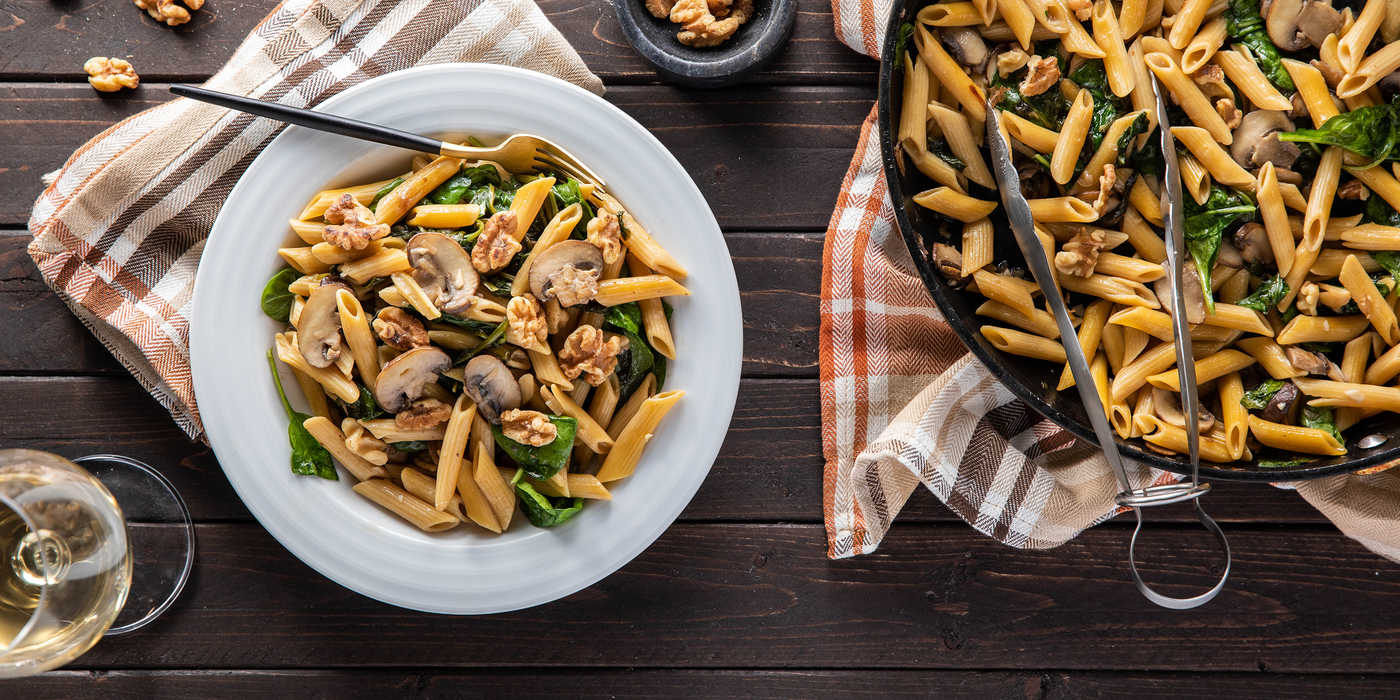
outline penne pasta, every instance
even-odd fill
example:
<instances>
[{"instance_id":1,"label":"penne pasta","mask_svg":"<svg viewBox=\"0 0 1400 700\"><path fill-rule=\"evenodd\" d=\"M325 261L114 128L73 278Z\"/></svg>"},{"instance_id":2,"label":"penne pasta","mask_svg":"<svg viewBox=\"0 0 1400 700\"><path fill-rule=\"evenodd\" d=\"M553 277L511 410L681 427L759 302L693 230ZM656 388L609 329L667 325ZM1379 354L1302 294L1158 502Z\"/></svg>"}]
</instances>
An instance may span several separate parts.
<instances>
[{"instance_id":1,"label":"penne pasta","mask_svg":"<svg viewBox=\"0 0 1400 700\"><path fill-rule=\"evenodd\" d=\"M965 223L971 223L988 216L999 205L995 202L976 199L954 191L946 186L932 189L917 194L912 198L919 205Z\"/></svg>"},{"instance_id":2,"label":"penne pasta","mask_svg":"<svg viewBox=\"0 0 1400 700\"><path fill-rule=\"evenodd\" d=\"M1278 333L1276 339L1280 345L1290 345L1313 342L1317 343L1340 342L1350 341L1363 333L1371 325L1366 315L1359 315L1328 317L1299 315L1293 318Z\"/></svg>"},{"instance_id":3,"label":"penne pasta","mask_svg":"<svg viewBox=\"0 0 1400 700\"><path fill-rule=\"evenodd\" d=\"M403 489L382 478L377 478L356 483L353 488L359 494L399 516L410 523L426 532L440 532L454 527L460 523L457 518L432 508Z\"/></svg>"},{"instance_id":4,"label":"penne pasta","mask_svg":"<svg viewBox=\"0 0 1400 700\"><path fill-rule=\"evenodd\" d=\"M1370 322L1381 339L1389 345L1400 344L1400 333L1395 312L1387 302L1355 256L1347 256L1338 279L1351 295L1351 299Z\"/></svg>"},{"instance_id":5,"label":"penne pasta","mask_svg":"<svg viewBox=\"0 0 1400 700\"><path fill-rule=\"evenodd\" d=\"M991 326L983 326L978 330L996 349L1010 354L1055 362L1063 364L1066 360L1065 352L1061 344L1053 340L1011 329Z\"/></svg>"},{"instance_id":6,"label":"penne pasta","mask_svg":"<svg viewBox=\"0 0 1400 700\"><path fill-rule=\"evenodd\" d=\"M1251 434L1261 443L1267 446L1294 452L1323 455L1341 455L1346 453L1346 449L1329 432L1311 428L1274 423L1249 415L1248 420Z\"/></svg>"},{"instance_id":7,"label":"penne pasta","mask_svg":"<svg viewBox=\"0 0 1400 700\"><path fill-rule=\"evenodd\" d=\"M644 447L651 438L660 422L685 392L681 391L668 391L646 399L636 413L623 429L599 470L597 478L601 483L606 483L630 476L635 470Z\"/></svg>"},{"instance_id":8,"label":"penne pasta","mask_svg":"<svg viewBox=\"0 0 1400 700\"><path fill-rule=\"evenodd\" d=\"M672 278L664 275L650 275L642 277L633 277L605 280L599 283L599 289L593 300L604 306L615 306L630 302L672 296L689 296L690 292Z\"/></svg>"},{"instance_id":9,"label":"penne pasta","mask_svg":"<svg viewBox=\"0 0 1400 700\"><path fill-rule=\"evenodd\" d=\"M303 427L313 437L357 480L361 482L376 478L382 478L387 476L385 469L370 463L347 447L344 433L330 420L321 416L313 416L303 422Z\"/></svg>"},{"instance_id":10,"label":"penne pasta","mask_svg":"<svg viewBox=\"0 0 1400 700\"><path fill-rule=\"evenodd\" d=\"M1229 145L1234 141L1231 131L1200 90L1181 70L1176 60L1166 53L1152 52L1144 57L1147 65L1164 85L1195 125L1206 130L1213 139L1222 144ZM1188 0L1188 2L1199 4L1209 0ZM1178 25L1174 25L1174 34Z\"/></svg>"}]
</instances>

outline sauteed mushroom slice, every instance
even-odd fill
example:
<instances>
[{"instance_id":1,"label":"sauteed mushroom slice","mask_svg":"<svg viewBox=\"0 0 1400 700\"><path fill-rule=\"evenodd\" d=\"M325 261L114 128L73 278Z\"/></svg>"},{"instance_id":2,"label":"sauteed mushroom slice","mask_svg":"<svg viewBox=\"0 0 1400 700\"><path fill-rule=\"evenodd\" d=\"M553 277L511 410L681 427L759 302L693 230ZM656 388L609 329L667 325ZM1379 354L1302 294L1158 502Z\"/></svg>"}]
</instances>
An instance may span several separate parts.
<instances>
[{"instance_id":1,"label":"sauteed mushroom slice","mask_svg":"<svg viewBox=\"0 0 1400 700\"><path fill-rule=\"evenodd\" d=\"M942 27L940 33L942 43L948 48L950 55L962 65L972 69L973 73L983 72L990 53L980 34L969 27Z\"/></svg>"},{"instance_id":2,"label":"sauteed mushroom slice","mask_svg":"<svg viewBox=\"0 0 1400 700\"><path fill-rule=\"evenodd\" d=\"M501 421L500 415L505 411L519 408L522 401L519 385L506 365L493 355L479 355L468 362L464 368L463 384L465 393L474 401L482 418L495 425L499 425Z\"/></svg>"},{"instance_id":3,"label":"sauteed mushroom slice","mask_svg":"<svg viewBox=\"0 0 1400 700\"><path fill-rule=\"evenodd\" d=\"M1277 135L1280 131L1293 132L1296 128L1285 112L1255 110L1244 116L1239 127L1234 131L1234 140L1230 148L1232 158L1243 167L1251 169L1261 166L1266 162L1273 162L1276 168L1289 169L1302 153L1294 143L1280 141Z\"/></svg>"},{"instance_id":4,"label":"sauteed mushroom slice","mask_svg":"<svg viewBox=\"0 0 1400 700\"><path fill-rule=\"evenodd\" d=\"M1331 360L1321 353L1314 352L1298 346L1286 346L1285 353L1289 361L1294 367L1311 375L1327 376L1335 381L1346 381L1340 370Z\"/></svg>"},{"instance_id":5,"label":"sauteed mushroom slice","mask_svg":"<svg viewBox=\"0 0 1400 700\"><path fill-rule=\"evenodd\" d=\"M1238 249L1240 258L1247 264L1257 263L1270 267L1275 265L1274 254L1265 227L1257 223L1249 222L1238 229L1234 236L1234 244Z\"/></svg>"},{"instance_id":6,"label":"sauteed mushroom slice","mask_svg":"<svg viewBox=\"0 0 1400 700\"><path fill-rule=\"evenodd\" d=\"M1188 324L1194 325L1202 323L1205 319L1206 311L1204 299L1204 293L1198 273L1193 262L1188 259L1183 265L1184 293L1184 299ZM1169 269L1167 275L1157 280L1154 284L1154 291L1162 304L1162 312L1172 314L1172 287ZM1166 263L1162 263L1163 268L1168 269Z\"/></svg>"},{"instance_id":7,"label":"sauteed mushroom slice","mask_svg":"<svg viewBox=\"0 0 1400 700\"><path fill-rule=\"evenodd\" d=\"M541 301L557 298L562 306L569 307L584 303L591 299L597 290L597 281L601 274L604 263L603 256L597 247L587 241L567 240L551 246L537 256L531 264L529 275L529 284L534 295Z\"/></svg>"},{"instance_id":8,"label":"sauteed mushroom slice","mask_svg":"<svg viewBox=\"0 0 1400 700\"><path fill-rule=\"evenodd\" d=\"M1302 395L1292 381L1285 381L1283 387L1273 395L1258 416L1263 420L1275 423L1287 423L1293 410Z\"/></svg>"},{"instance_id":9,"label":"sauteed mushroom slice","mask_svg":"<svg viewBox=\"0 0 1400 700\"><path fill-rule=\"evenodd\" d=\"M345 287L342 283L321 284L314 289L308 298L298 318L297 335L299 350L309 364L318 368L330 367L341 355L341 322L336 299L337 292Z\"/></svg>"},{"instance_id":10,"label":"sauteed mushroom slice","mask_svg":"<svg viewBox=\"0 0 1400 700\"><path fill-rule=\"evenodd\" d=\"M477 297L477 291L480 279L468 253L455 241L443 234L434 232L424 232L413 236L407 243L407 252L414 279L440 311L454 315L460 315L466 312Z\"/></svg>"},{"instance_id":11,"label":"sauteed mushroom slice","mask_svg":"<svg viewBox=\"0 0 1400 700\"><path fill-rule=\"evenodd\" d=\"M415 348L399 355L384 365L377 378L373 390L375 400L386 412L397 413L408 408L411 403L422 396L424 384L436 381L439 374L451 368L451 359L441 350L432 346Z\"/></svg>"},{"instance_id":12,"label":"sauteed mushroom slice","mask_svg":"<svg viewBox=\"0 0 1400 700\"><path fill-rule=\"evenodd\" d=\"M1178 427L1185 428L1186 424L1184 412L1180 404L1179 393L1159 388L1153 388L1153 407L1158 416L1166 422ZM1206 435L1215 425L1216 419L1203 403L1198 400L1197 425L1198 434Z\"/></svg>"}]
</instances>

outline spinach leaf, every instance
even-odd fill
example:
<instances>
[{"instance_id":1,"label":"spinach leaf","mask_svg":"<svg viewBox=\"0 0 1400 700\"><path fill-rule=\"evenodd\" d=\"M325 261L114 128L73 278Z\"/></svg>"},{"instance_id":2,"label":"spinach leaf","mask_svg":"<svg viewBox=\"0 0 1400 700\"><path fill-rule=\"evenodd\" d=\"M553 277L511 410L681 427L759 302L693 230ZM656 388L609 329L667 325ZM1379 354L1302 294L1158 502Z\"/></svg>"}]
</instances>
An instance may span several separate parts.
<instances>
[{"instance_id":1,"label":"spinach leaf","mask_svg":"<svg viewBox=\"0 0 1400 700\"><path fill-rule=\"evenodd\" d=\"M1276 274L1265 281L1247 297L1236 302L1237 305L1264 313L1273 308L1287 296L1289 288L1285 280Z\"/></svg>"},{"instance_id":2,"label":"spinach leaf","mask_svg":"<svg viewBox=\"0 0 1400 700\"><path fill-rule=\"evenodd\" d=\"M904 54L907 43L915 31L915 26L911 23L902 23L897 34L895 45L895 51L894 55L897 62L901 61Z\"/></svg>"},{"instance_id":3,"label":"spinach leaf","mask_svg":"<svg viewBox=\"0 0 1400 700\"><path fill-rule=\"evenodd\" d=\"M605 318L608 323L633 334L640 335L642 331L642 324L640 307L637 302L630 302L609 308Z\"/></svg>"},{"instance_id":4,"label":"spinach leaf","mask_svg":"<svg viewBox=\"0 0 1400 700\"><path fill-rule=\"evenodd\" d=\"M577 421L570 417L547 416L555 426L557 431L555 440L545 445L537 447L517 442L504 435L500 427L496 425L491 426L495 442L526 472L532 477L543 480L549 479L565 467L571 454L577 430Z\"/></svg>"},{"instance_id":5,"label":"spinach leaf","mask_svg":"<svg viewBox=\"0 0 1400 700\"><path fill-rule=\"evenodd\" d=\"M330 454L306 429L303 425L311 416L294 411L287 400L273 356L272 350L268 350L267 357L282 404L289 420L288 435L291 448L290 467L293 473L303 475L311 475L334 481L338 479Z\"/></svg>"},{"instance_id":6,"label":"spinach leaf","mask_svg":"<svg viewBox=\"0 0 1400 700\"><path fill-rule=\"evenodd\" d=\"M1305 348L1312 351L1327 354L1333 353L1337 351L1341 348L1341 343L1304 342L1300 344Z\"/></svg>"},{"instance_id":7,"label":"spinach leaf","mask_svg":"<svg viewBox=\"0 0 1400 700\"><path fill-rule=\"evenodd\" d=\"M1332 407L1316 407L1304 405L1300 418L1303 427L1315 429L1330 433L1340 444L1345 445L1345 440L1341 432L1336 426L1334 412Z\"/></svg>"},{"instance_id":8,"label":"spinach leaf","mask_svg":"<svg viewBox=\"0 0 1400 700\"><path fill-rule=\"evenodd\" d=\"M423 451L427 449L428 445L426 441L405 441L403 442L393 442L388 445L402 452L409 453L414 453Z\"/></svg>"},{"instance_id":9,"label":"spinach leaf","mask_svg":"<svg viewBox=\"0 0 1400 700\"><path fill-rule=\"evenodd\" d=\"M1390 226L1400 227L1400 214L1387 202L1379 196L1374 195L1367 198L1362 221L1366 223L1375 223Z\"/></svg>"},{"instance_id":10,"label":"spinach leaf","mask_svg":"<svg viewBox=\"0 0 1400 700\"><path fill-rule=\"evenodd\" d=\"M966 168L966 164L951 152L949 145L945 141L932 138L927 139L927 146L929 151L959 172Z\"/></svg>"},{"instance_id":11,"label":"spinach leaf","mask_svg":"<svg viewBox=\"0 0 1400 700\"><path fill-rule=\"evenodd\" d=\"M1260 458L1255 462L1260 468L1271 469L1280 469L1293 468L1308 463L1311 459L1299 458L1286 459L1282 458Z\"/></svg>"},{"instance_id":12,"label":"spinach leaf","mask_svg":"<svg viewBox=\"0 0 1400 700\"><path fill-rule=\"evenodd\" d=\"M1160 129L1153 131L1143 146L1135 151L1126 161L1126 165L1137 173L1159 177L1165 172L1165 163L1160 148Z\"/></svg>"},{"instance_id":13,"label":"spinach leaf","mask_svg":"<svg viewBox=\"0 0 1400 700\"><path fill-rule=\"evenodd\" d=\"M454 359L454 366L462 364L479 354L495 348L503 342L505 332L508 326L508 321L501 321L476 347L460 352ZM442 318L446 318L449 314L444 314Z\"/></svg>"},{"instance_id":14,"label":"spinach leaf","mask_svg":"<svg viewBox=\"0 0 1400 700\"><path fill-rule=\"evenodd\" d=\"M663 313L664 313L666 319L671 320L673 313L673 307L663 299L662 302Z\"/></svg>"},{"instance_id":15,"label":"spinach leaf","mask_svg":"<svg viewBox=\"0 0 1400 700\"><path fill-rule=\"evenodd\" d=\"M529 521L537 527L552 527L562 523L581 511L583 504L583 498L553 498L542 495L528 483L522 480L523 470L518 470L511 482Z\"/></svg>"},{"instance_id":16,"label":"spinach leaf","mask_svg":"<svg viewBox=\"0 0 1400 700\"><path fill-rule=\"evenodd\" d=\"M1282 64L1282 59L1277 48L1270 40L1265 29L1265 23L1260 14L1260 0L1231 0L1224 15L1227 22L1227 34L1236 42L1248 46L1260 69L1273 84L1286 94L1295 90L1295 86L1289 74Z\"/></svg>"},{"instance_id":17,"label":"spinach leaf","mask_svg":"<svg viewBox=\"0 0 1400 700\"><path fill-rule=\"evenodd\" d=\"M295 296L289 289L289 285L301 278L302 274L293 269L288 268L277 272L265 285L261 298L261 307L265 314L275 320L288 323Z\"/></svg>"},{"instance_id":18,"label":"spinach leaf","mask_svg":"<svg viewBox=\"0 0 1400 700\"><path fill-rule=\"evenodd\" d=\"M1194 199L1189 198L1185 205L1184 229L1187 246L1195 263L1204 293L1206 306L1210 313L1214 313L1213 293L1210 284L1210 275L1218 254L1224 230L1240 218L1253 214L1256 210L1254 203L1244 194L1228 190L1213 183L1210 196L1204 205L1197 205Z\"/></svg>"},{"instance_id":19,"label":"spinach leaf","mask_svg":"<svg viewBox=\"0 0 1400 700\"><path fill-rule=\"evenodd\" d=\"M378 407L371 391L363 385L359 385L360 397L356 402L347 403L336 397L331 398L343 409L348 416L360 420L372 420L383 416L387 413Z\"/></svg>"},{"instance_id":20,"label":"spinach leaf","mask_svg":"<svg viewBox=\"0 0 1400 700\"><path fill-rule=\"evenodd\" d=\"M1393 251L1370 251L1371 258L1380 264L1396 281L1400 281L1400 253Z\"/></svg>"},{"instance_id":21,"label":"spinach leaf","mask_svg":"<svg viewBox=\"0 0 1400 700\"><path fill-rule=\"evenodd\" d=\"M1294 132L1279 132L1278 136L1281 141L1338 146L1357 154L1371 159L1371 164L1355 166L1355 169L1364 169L1390 158L1400 138L1400 116L1395 112L1400 105L1392 104L1363 107L1331 117L1317 129L1299 129Z\"/></svg>"},{"instance_id":22,"label":"spinach leaf","mask_svg":"<svg viewBox=\"0 0 1400 700\"><path fill-rule=\"evenodd\" d=\"M1000 90L1000 100L996 102L996 107L1005 111L1010 111L1038 125L1058 132L1071 105L1059 89L1051 89L1039 95L1025 96L1019 90L1019 76L1024 76L1025 68L1018 72L1002 78L999 73L993 76L992 85Z\"/></svg>"},{"instance_id":23,"label":"spinach leaf","mask_svg":"<svg viewBox=\"0 0 1400 700\"><path fill-rule=\"evenodd\" d=\"M559 210L578 203L583 212L570 237L581 240L586 238L587 225L594 218L595 214L593 207L582 194L580 181L569 177L565 181L556 183L551 189L552 196L557 200Z\"/></svg>"},{"instance_id":24,"label":"spinach leaf","mask_svg":"<svg viewBox=\"0 0 1400 700\"><path fill-rule=\"evenodd\" d=\"M369 208L373 211L377 211L377 205L384 197L406 181L404 178L400 177L394 179L379 190L372 199Z\"/></svg>"},{"instance_id":25,"label":"spinach leaf","mask_svg":"<svg viewBox=\"0 0 1400 700\"><path fill-rule=\"evenodd\" d=\"M514 275L502 273L495 276L480 278L482 286L495 295L510 298L510 292L514 278Z\"/></svg>"},{"instance_id":26,"label":"spinach leaf","mask_svg":"<svg viewBox=\"0 0 1400 700\"><path fill-rule=\"evenodd\" d=\"M1271 379L1263 382L1244 394L1240 404L1247 409L1254 410L1262 410L1266 408L1269 402L1277 392L1283 388L1285 381Z\"/></svg>"},{"instance_id":27,"label":"spinach leaf","mask_svg":"<svg viewBox=\"0 0 1400 700\"><path fill-rule=\"evenodd\" d=\"M625 241L629 239L630 235L630 232L625 221L626 213L625 211L618 211L616 216L619 226L621 239Z\"/></svg>"},{"instance_id":28,"label":"spinach leaf","mask_svg":"<svg viewBox=\"0 0 1400 700\"><path fill-rule=\"evenodd\" d=\"M662 391L667 369L667 357L655 352L652 372L656 377L656 392Z\"/></svg>"},{"instance_id":29,"label":"spinach leaf","mask_svg":"<svg viewBox=\"0 0 1400 700\"><path fill-rule=\"evenodd\" d=\"M1138 149L1134 146L1136 137L1146 133L1151 125L1145 113L1141 114L1133 121L1118 139L1117 148L1118 154L1116 162L1117 167L1126 167L1137 155Z\"/></svg>"},{"instance_id":30,"label":"spinach leaf","mask_svg":"<svg viewBox=\"0 0 1400 700\"><path fill-rule=\"evenodd\" d=\"M624 401L639 387L656 364L656 359L663 356L653 352L649 345L637 335L620 328L618 328L629 340L628 348L618 356L618 362L615 370L620 384L619 400Z\"/></svg>"},{"instance_id":31,"label":"spinach leaf","mask_svg":"<svg viewBox=\"0 0 1400 700\"><path fill-rule=\"evenodd\" d=\"M484 337L488 336L498 328L498 324L493 324L488 322L478 321L453 316L449 314L444 314L434 321L447 323Z\"/></svg>"},{"instance_id":32,"label":"spinach leaf","mask_svg":"<svg viewBox=\"0 0 1400 700\"><path fill-rule=\"evenodd\" d=\"M465 167L458 173L437 187L429 194L428 199L437 204L458 204L471 192L487 186L498 187L502 185L502 181L494 165L482 164L469 168ZM474 196L471 201L476 201Z\"/></svg>"}]
</instances>

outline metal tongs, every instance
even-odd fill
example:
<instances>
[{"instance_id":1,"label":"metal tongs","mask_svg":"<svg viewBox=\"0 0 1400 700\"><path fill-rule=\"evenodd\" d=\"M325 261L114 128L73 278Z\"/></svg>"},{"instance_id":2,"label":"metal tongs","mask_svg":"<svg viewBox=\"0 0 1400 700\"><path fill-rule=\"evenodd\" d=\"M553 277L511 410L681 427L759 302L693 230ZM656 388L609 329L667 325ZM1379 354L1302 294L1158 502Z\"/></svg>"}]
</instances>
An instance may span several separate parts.
<instances>
[{"instance_id":1,"label":"metal tongs","mask_svg":"<svg viewBox=\"0 0 1400 700\"><path fill-rule=\"evenodd\" d=\"M1115 502L1134 511L1137 522L1129 547L1129 569L1136 586L1147 599L1167 609L1189 609L1212 600L1224 587L1230 572L1231 555L1229 546L1221 527L1203 511L1199 498L1211 488L1199 480L1200 450L1197 430L1186 429L1191 469L1191 481L1134 489L1129 479L1084 352L1056 282L1052 264L1035 229L1030 207L1020 188L1020 180L997 108L987 103L987 141L991 151L1002 200L1018 244L1054 318L1079 395L1101 448L1121 488ZM1216 539L1225 553L1225 566L1218 582L1208 592L1189 598L1173 598L1158 593L1143 580L1136 567L1135 546L1143 525L1141 508L1180 502L1193 499L1196 517ZM1184 212L1179 167L1161 90L1154 77L1153 82L1162 153L1166 167L1162 185L1161 204L1168 243L1166 247L1167 264L1173 281L1171 307L1182 409L1189 421L1198 414L1199 400L1189 324L1180 321L1186 318L1183 290Z\"/></svg>"}]
</instances>

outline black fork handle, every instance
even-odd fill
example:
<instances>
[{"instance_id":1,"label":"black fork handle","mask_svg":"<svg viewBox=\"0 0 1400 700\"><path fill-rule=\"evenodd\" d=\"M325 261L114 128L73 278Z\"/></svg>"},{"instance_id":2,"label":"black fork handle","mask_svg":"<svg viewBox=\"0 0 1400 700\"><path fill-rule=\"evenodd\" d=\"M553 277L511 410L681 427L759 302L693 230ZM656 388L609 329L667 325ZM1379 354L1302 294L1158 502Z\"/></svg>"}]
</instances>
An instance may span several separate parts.
<instances>
[{"instance_id":1,"label":"black fork handle","mask_svg":"<svg viewBox=\"0 0 1400 700\"><path fill-rule=\"evenodd\" d=\"M196 86L175 84L168 87L172 94L223 107L316 130L426 153L441 154L444 142L439 140L383 126L344 117L206 89Z\"/></svg>"}]
</instances>

